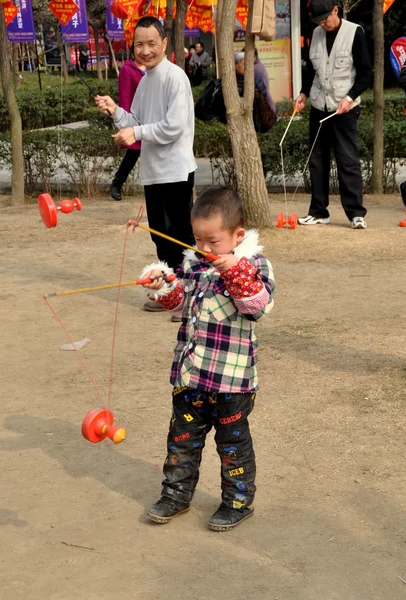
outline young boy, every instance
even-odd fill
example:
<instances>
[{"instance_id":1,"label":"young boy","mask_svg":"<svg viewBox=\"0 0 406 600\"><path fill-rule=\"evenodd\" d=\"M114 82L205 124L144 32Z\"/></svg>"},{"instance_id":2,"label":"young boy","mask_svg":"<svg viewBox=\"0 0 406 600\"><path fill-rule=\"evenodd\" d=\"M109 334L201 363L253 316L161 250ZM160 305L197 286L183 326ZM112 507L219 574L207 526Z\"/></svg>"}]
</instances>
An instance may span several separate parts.
<instances>
[{"instance_id":1,"label":"young boy","mask_svg":"<svg viewBox=\"0 0 406 600\"><path fill-rule=\"evenodd\" d=\"M255 458L248 421L258 387L256 366L258 342L254 334L255 322L270 311L273 305L274 282L271 264L262 255L256 230L244 230L242 202L232 189L221 187L210 187L198 197L191 214L192 225L197 247L205 252L217 255L218 259L212 262L192 250L185 251L183 265L178 269L176 282L166 283L162 277L173 272L164 262L150 265L143 270L141 277L160 278L145 287L149 288L149 297L171 311L182 311L182 324L179 330L170 380L173 387L173 410L167 442L168 454L163 468L165 477L161 498L148 510L148 517L158 523L165 523L188 510L199 476L199 467L207 433L214 427L217 450L221 460L222 503L209 522L209 530L228 531L253 514L253 504L255 492Z\"/></svg>"}]
</instances>

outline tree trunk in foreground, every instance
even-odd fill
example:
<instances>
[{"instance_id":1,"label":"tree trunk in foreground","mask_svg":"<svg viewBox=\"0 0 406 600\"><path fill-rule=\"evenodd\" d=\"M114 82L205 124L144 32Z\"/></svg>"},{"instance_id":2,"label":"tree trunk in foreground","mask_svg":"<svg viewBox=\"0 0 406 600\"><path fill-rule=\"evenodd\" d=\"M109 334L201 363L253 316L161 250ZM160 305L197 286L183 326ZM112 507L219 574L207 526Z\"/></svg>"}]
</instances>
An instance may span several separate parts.
<instances>
[{"instance_id":1,"label":"tree trunk in foreground","mask_svg":"<svg viewBox=\"0 0 406 600\"><path fill-rule=\"evenodd\" d=\"M164 28L167 39L167 44L166 55L169 61L171 60L172 48L172 40L173 20L174 0L167 0L166 14L166 18L164 24Z\"/></svg>"},{"instance_id":2,"label":"tree trunk in foreground","mask_svg":"<svg viewBox=\"0 0 406 600\"><path fill-rule=\"evenodd\" d=\"M3 93L6 103L10 120L12 163L12 183L11 204L15 206L24 204L24 165L22 147L22 128L21 117L16 100L14 89L11 83L11 75L9 55L9 46L7 36L5 19L3 10L0 7L0 74L2 85Z\"/></svg>"},{"instance_id":3,"label":"tree trunk in foreground","mask_svg":"<svg viewBox=\"0 0 406 600\"><path fill-rule=\"evenodd\" d=\"M271 214L267 190L264 177L261 156L252 116L254 96L254 49L255 39L251 32L253 0L249 0L249 12L245 48L244 98L240 98L238 94L234 61L233 38L237 0L220 0L217 9L217 21L216 25L218 58L222 80L223 95L227 111L227 126L231 141L238 192L243 202L245 215L246 225L250 227L266 227L271 225Z\"/></svg>"},{"instance_id":4,"label":"tree trunk in foreground","mask_svg":"<svg viewBox=\"0 0 406 600\"><path fill-rule=\"evenodd\" d=\"M187 4L187 0L177 0L176 14L175 19L174 46L175 56L175 62L180 68L185 69L184 43L184 25L186 16Z\"/></svg>"},{"instance_id":5,"label":"tree trunk in foreground","mask_svg":"<svg viewBox=\"0 0 406 600\"><path fill-rule=\"evenodd\" d=\"M378 194L383 194L383 177L384 155L383 127L384 111L384 34L383 11L383 0L374 0L373 13L374 64L374 83L373 87L374 95L374 123L373 146L373 161L371 185L372 192Z\"/></svg>"}]
</instances>

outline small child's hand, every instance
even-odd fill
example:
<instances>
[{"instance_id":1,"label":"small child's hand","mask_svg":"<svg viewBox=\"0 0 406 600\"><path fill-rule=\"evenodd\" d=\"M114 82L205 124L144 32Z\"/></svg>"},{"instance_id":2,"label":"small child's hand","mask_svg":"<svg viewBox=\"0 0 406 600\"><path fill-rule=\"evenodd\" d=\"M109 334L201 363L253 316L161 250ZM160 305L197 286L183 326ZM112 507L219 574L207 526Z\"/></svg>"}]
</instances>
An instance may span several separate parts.
<instances>
[{"instance_id":1,"label":"small child's hand","mask_svg":"<svg viewBox=\"0 0 406 600\"><path fill-rule=\"evenodd\" d=\"M233 254L228 254L224 255L220 255L219 259L213 262L213 266L217 268L220 272L224 272L227 271L234 266L239 262L239 258L238 258Z\"/></svg>"},{"instance_id":2,"label":"small child's hand","mask_svg":"<svg viewBox=\"0 0 406 600\"><path fill-rule=\"evenodd\" d=\"M149 284L144 284L143 287L154 290L158 290L163 286L165 282L163 274L161 270L155 269L147 273L146 273L144 277L145 279L150 278L148 279L154 280Z\"/></svg>"}]
</instances>

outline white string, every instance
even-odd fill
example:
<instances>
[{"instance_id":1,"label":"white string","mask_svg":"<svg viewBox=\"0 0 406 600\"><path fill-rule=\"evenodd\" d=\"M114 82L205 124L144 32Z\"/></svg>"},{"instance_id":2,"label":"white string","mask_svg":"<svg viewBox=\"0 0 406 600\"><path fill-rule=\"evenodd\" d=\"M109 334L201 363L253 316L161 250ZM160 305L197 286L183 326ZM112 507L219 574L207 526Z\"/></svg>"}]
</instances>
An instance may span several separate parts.
<instances>
[{"instance_id":1,"label":"white string","mask_svg":"<svg viewBox=\"0 0 406 600\"><path fill-rule=\"evenodd\" d=\"M60 127L58 127L58 156L61 157L62 153L62 136L63 114L63 74L62 53L60 56L61 61L60 84L60 105L61 109L60 120ZM59 191L59 201L61 201L62 190L62 186L61 177L58 177L59 181L58 185Z\"/></svg>"},{"instance_id":2,"label":"white string","mask_svg":"<svg viewBox=\"0 0 406 600\"><path fill-rule=\"evenodd\" d=\"M319 128L310 151L304 168L302 172L302 173L303 178L306 171L312 153L317 140L322 126L322 122L320 122ZM297 185L293 195L292 200L294 199L300 184L300 180Z\"/></svg>"},{"instance_id":3,"label":"white string","mask_svg":"<svg viewBox=\"0 0 406 600\"><path fill-rule=\"evenodd\" d=\"M285 213L286 221L288 218L288 204L287 199L286 182L284 164L283 146L281 143L280 147L281 155L281 160L282 176L284 193L285 205Z\"/></svg>"}]
</instances>

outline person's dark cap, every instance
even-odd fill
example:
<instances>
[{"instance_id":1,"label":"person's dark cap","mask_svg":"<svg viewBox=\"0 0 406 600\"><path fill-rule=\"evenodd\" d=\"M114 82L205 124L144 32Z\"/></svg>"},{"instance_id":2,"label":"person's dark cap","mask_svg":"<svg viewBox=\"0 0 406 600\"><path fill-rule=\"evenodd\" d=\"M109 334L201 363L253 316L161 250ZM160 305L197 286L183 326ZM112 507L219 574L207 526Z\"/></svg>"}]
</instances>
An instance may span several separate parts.
<instances>
[{"instance_id":1,"label":"person's dark cap","mask_svg":"<svg viewBox=\"0 0 406 600\"><path fill-rule=\"evenodd\" d=\"M337 0L312 0L310 10L311 14L311 18L313 22L317 23L326 19L337 4Z\"/></svg>"}]
</instances>

